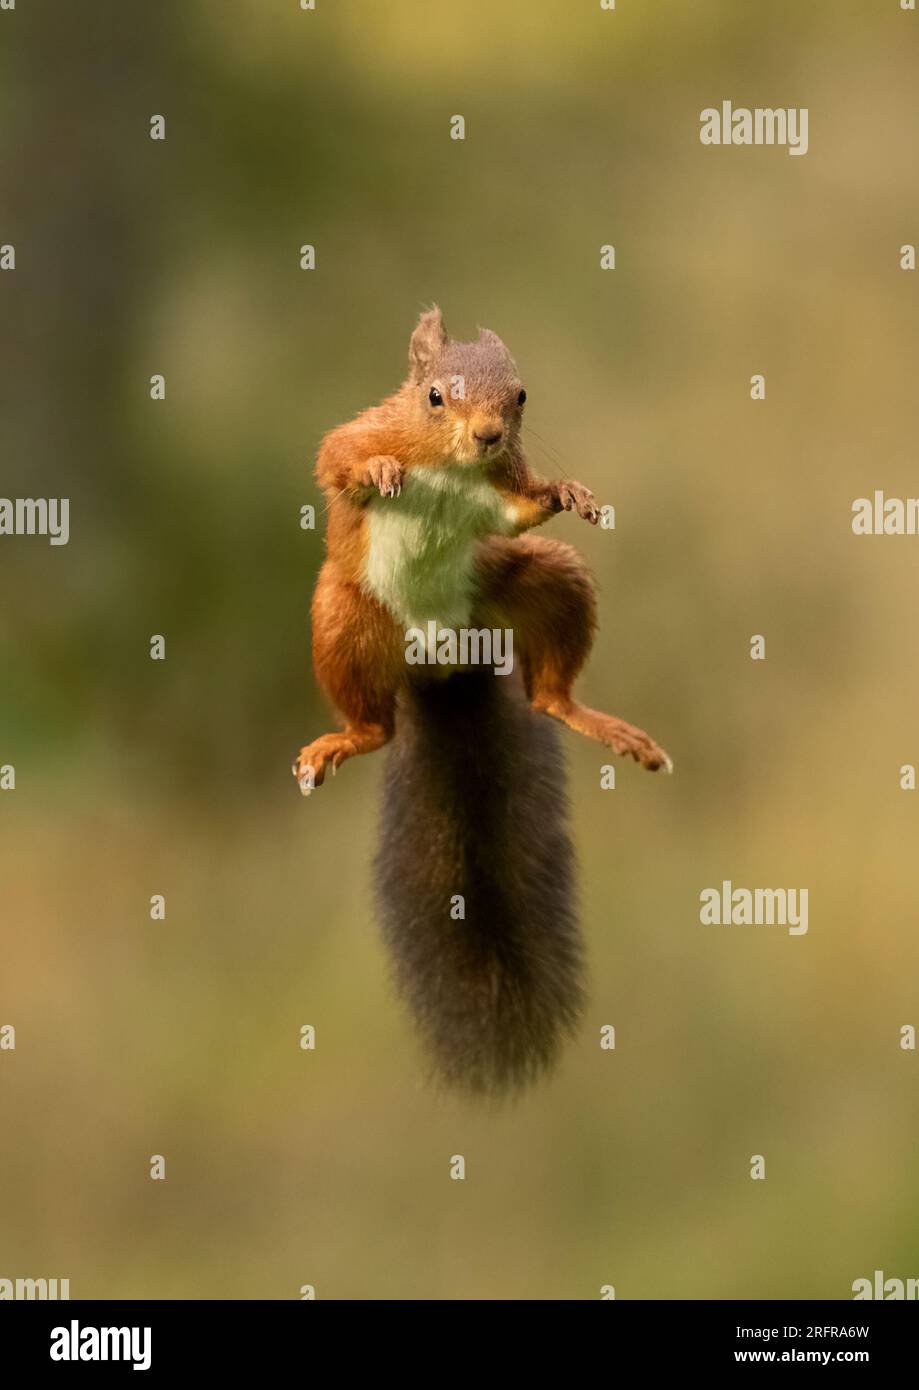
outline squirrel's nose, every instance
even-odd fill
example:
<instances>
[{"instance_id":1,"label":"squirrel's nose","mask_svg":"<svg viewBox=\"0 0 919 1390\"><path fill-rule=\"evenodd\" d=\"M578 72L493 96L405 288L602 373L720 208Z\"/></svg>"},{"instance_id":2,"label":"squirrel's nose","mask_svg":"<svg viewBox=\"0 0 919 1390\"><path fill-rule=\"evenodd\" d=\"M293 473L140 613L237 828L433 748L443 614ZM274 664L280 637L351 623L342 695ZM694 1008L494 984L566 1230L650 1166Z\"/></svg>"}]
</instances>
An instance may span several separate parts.
<instances>
[{"instance_id":1,"label":"squirrel's nose","mask_svg":"<svg viewBox=\"0 0 919 1390\"><path fill-rule=\"evenodd\" d=\"M492 445L500 440L503 432L501 428L490 427L487 432L474 431L474 439L480 444L486 446Z\"/></svg>"}]
</instances>

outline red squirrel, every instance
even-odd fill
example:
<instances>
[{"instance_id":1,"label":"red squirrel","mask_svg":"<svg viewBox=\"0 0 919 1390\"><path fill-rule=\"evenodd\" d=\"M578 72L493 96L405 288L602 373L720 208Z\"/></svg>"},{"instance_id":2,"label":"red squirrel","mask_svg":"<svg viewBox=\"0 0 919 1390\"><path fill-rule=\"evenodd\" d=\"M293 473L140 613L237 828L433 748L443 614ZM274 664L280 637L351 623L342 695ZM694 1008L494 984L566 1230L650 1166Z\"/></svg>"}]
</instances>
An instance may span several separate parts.
<instances>
[{"instance_id":1,"label":"red squirrel","mask_svg":"<svg viewBox=\"0 0 919 1390\"><path fill-rule=\"evenodd\" d=\"M344 727L304 745L292 769L306 795L347 759L396 741L387 786L380 873L384 929L395 953L397 982L408 996L442 1078L475 1090L500 1090L531 1078L552 1060L559 1031L571 1030L579 1007L579 948L570 900L570 850L563 826L563 776L553 740L531 713L547 714L652 770L673 766L664 750L643 730L577 702L571 688L588 655L597 626L593 581L573 547L529 532L563 510L596 525L600 514L593 494L578 481L539 481L529 468L520 439L526 393L513 359L498 335L486 329L472 342L453 341L436 306L421 315L409 344L409 375L395 393L323 437L316 474L328 502L327 553L312 601L313 657L317 681L343 716ZM517 688L489 672L412 666L406 659L406 631L435 621L440 629L509 629L519 669ZM465 916L451 917L453 899L461 901Z\"/></svg>"}]
</instances>

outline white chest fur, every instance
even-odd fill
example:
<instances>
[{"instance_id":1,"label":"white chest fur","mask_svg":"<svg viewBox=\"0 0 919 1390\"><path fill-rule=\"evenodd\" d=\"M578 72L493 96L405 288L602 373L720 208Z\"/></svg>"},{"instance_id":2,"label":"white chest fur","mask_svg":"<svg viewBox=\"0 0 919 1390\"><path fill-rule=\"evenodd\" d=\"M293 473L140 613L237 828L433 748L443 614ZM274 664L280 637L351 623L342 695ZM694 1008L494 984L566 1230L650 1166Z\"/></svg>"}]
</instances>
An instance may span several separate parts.
<instances>
[{"instance_id":1,"label":"white chest fur","mask_svg":"<svg viewBox=\"0 0 919 1390\"><path fill-rule=\"evenodd\" d=\"M365 580L372 593L405 627L422 626L432 619L441 627L458 628L470 626L474 596L475 549L477 541L488 534L510 534L514 528L507 504L476 466L450 466L420 469L407 475L400 495L393 498L374 497L368 505L369 548Z\"/></svg>"}]
</instances>

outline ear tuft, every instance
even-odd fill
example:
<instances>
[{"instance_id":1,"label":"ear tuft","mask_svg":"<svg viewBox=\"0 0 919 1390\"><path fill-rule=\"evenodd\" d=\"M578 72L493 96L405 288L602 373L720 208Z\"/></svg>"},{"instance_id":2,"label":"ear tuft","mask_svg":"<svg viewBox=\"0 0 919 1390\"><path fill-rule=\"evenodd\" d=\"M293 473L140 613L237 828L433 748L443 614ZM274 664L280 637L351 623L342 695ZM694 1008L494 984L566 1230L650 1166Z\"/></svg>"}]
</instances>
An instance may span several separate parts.
<instances>
[{"instance_id":1,"label":"ear tuft","mask_svg":"<svg viewBox=\"0 0 919 1390\"><path fill-rule=\"evenodd\" d=\"M425 379L433 362L449 341L440 308L434 304L431 309L422 313L411 338L409 352L410 375L413 380L420 382Z\"/></svg>"}]
</instances>

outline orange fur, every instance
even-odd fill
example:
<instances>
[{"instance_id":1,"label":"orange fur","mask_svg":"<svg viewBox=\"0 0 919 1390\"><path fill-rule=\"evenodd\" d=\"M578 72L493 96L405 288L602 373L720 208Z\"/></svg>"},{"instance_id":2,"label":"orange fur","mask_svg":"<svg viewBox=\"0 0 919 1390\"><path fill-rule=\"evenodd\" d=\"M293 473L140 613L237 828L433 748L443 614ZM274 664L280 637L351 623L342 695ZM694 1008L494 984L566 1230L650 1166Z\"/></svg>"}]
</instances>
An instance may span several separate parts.
<instances>
[{"instance_id":1,"label":"orange fur","mask_svg":"<svg viewBox=\"0 0 919 1390\"><path fill-rule=\"evenodd\" d=\"M376 750L394 736L398 695L415 670L405 662L404 629L365 584L368 546L367 503L375 495L393 497L407 474L419 469L479 467L513 513L516 538L483 535L478 547L475 574L477 623L512 628L532 706L652 769L670 765L666 754L642 730L575 702L570 691L588 656L597 623L593 587L585 564L571 547L554 540L522 534L562 510L572 510L594 524L599 514L591 492L577 482L544 482L532 476L520 444L521 386L515 365L498 337L484 330L474 343L454 343L447 337L438 309L422 315L410 342L410 375L395 394L325 436L319 451L316 476L328 500L327 554L313 600L313 654L316 679L344 718L344 730L319 737L302 749L293 769L304 791L321 784L330 765L334 770L345 758ZM455 399L449 392L456 379L463 381L464 393ZM442 395L440 406L432 402L431 391Z\"/></svg>"}]
</instances>

